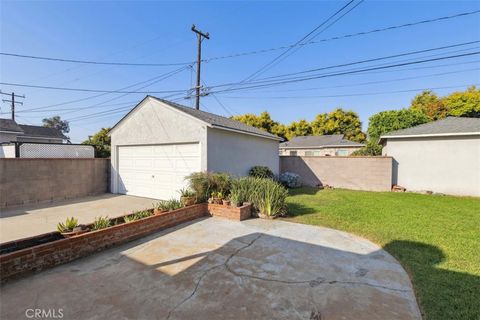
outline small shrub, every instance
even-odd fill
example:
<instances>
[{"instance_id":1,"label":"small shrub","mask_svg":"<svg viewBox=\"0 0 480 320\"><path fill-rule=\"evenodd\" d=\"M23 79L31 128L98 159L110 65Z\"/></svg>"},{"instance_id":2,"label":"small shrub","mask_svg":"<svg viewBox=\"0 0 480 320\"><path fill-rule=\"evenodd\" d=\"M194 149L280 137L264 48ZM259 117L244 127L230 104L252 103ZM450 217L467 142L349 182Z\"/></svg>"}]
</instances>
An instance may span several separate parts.
<instances>
[{"instance_id":1,"label":"small shrub","mask_svg":"<svg viewBox=\"0 0 480 320\"><path fill-rule=\"evenodd\" d=\"M169 211L175 210L183 207L182 203L178 200L174 199L171 199L166 201L166 209Z\"/></svg>"},{"instance_id":2,"label":"small shrub","mask_svg":"<svg viewBox=\"0 0 480 320\"><path fill-rule=\"evenodd\" d=\"M92 225L92 230L98 230L110 227L112 224L111 219L110 219L107 217L97 217L99 218L95 218L95 220Z\"/></svg>"},{"instance_id":3,"label":"small shrub","mask_svg":"<svg viewBox=\"0 0 480 320\"><path fill-rule=\"evenodd\" d=\"M256 193L254 197L255 204L261 214L271 217L285 214L287 208L285 199L288 195L287 189L279 183L269 179L262 179L259 186L256 189Z\"/></svg>"},{"instance_id":4,"label":"small shrub","mask_svg":"<svg viewBox=\"0 0 480 320\"><path fill-rule=\"evenodd\" d=\"M196 193L192 190L188 188L183 188L178 191L179 192L181 197L195 197Z\"/></svg>"},{"instance_id":5,"label":"small shrub","mask_svg":"<svg viewBox=\"0 0 480 320\"><path fill-rule=\"evenodd\" d=\"M268 167L264 166L253 166L249 171L249 176L255 177L258 178L264 178L273 179L274 175L272 171Z\"/></svg>"},{"instance_id":6,"label":"small shrub","mask_svg":"<svg viewBox=\"0 0 480 320\"><path fill-rule=\"evenodd\" d=\"M159 211L168 211L169 209L168 207L169 205L167 200L161 200L154 204L154 209L155 209Z\"/></svg>"},{"instance_id":7,"label":"small shrub","mask_svg":"<svg viewBox=\"0 0 480 320\"><path fill-rule=\"evenodd\" d=\"M280 183L288 188L297 188L301 186L301 183L300 176L297 174L289 172L285 172L280 175L279 178Z\"/></svg>"},{"instance_id":8,"label":"small shrub","mask_svg":"<svg viewBox=\"0 0 480 320\"><path fill-rule=\"evenodd\" d=\"M124 221L125 223L142 219L153 215L154 214L150 211L148 210L144 210L142 211L136 212L126 216L124 216Z\"/></svg>"},{"instance_id":9,"label":"small shrub","mask_svg":"<svg viewBox=\"0 0 480 320\"><path fill-rule=\"evenodd\" d=\"M212 192L220 192L225 195L228 195L230 191L231 178L229 174L225 173L195 172L186 177L189 183L189 188L194 192L198 203L205 202Z\"/></svg>"},{"instance_id":10,"label":"small shrub","mask_svg":"<svg viewBox=\"0 0 480 320\"><path fill-rule=\"evenodd\" d=\"M65 223L59 222L57 225L57 229L60 233L69 232L73 231L74 228L78 226L78 221L76 218L72 217L66 219Z\"/></svg>"}]
</instances>

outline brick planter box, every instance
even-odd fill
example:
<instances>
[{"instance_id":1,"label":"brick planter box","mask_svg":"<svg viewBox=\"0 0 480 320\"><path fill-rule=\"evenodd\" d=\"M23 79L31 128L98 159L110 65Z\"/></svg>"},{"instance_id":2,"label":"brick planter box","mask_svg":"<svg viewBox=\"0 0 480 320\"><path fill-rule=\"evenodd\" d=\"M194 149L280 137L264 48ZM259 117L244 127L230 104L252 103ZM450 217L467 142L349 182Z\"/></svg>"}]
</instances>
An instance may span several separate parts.
<instances>
[{"instance_id":1,"label":"brick planter box","mask_svg":"<svg viewBox=\"0 0 480 320\"><path fill-rule=\"evenodd\" d=\"M56 232L5 243L0 245L0 252L16 250L12 252L0 255L0 283L17 277L69 262L116 245L125 243L173 226L208 215L207 204L198 204L159 215L152 216L139 220L114 226L104 229L89 232L70 238L61 238L57 240L60 233Z\"/></svg>"},{"instance_id":2,"label":"brick planter box","mask_svg":"<svg viewBox=\"0 0 480 320\"><path fill-rule=\"evenodd\" d=\"M217 204L208 204L208 213L212 216L216 216L239 221L247 219L251 217L251 213L252 205L250 204L239 207L233 207Z\"/></svg>"}]
</instances>

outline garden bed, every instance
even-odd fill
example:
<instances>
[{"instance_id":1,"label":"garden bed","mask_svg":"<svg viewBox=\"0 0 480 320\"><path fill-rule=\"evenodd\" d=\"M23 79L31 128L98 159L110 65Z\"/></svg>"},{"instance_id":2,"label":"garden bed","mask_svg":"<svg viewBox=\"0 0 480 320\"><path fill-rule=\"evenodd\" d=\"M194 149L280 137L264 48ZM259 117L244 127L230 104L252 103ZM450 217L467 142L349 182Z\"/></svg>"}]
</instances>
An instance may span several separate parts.
<instances>
[{"instance_id":1,"label":"garden bed","mask_svg":"<svg viewBox=\"0 0 480 320\"><path fill-rule=\"evenodd\" d=\"M34 237L8 242L0 245L0 279L1 283L20 276L69 262L116 245L125 243L173 226L208 215L208 209L207 204L197 204L168 212L160 215L154 215L138 220L126 223L117 224L107 228L88 232L69 238L64 238L57 232L48 233ZM123 216L112 220L122 220Z\"/></svg>"},{"instance_id":2,"label":"garden bed","mask_svg":"<svg viewBox=\"0 0 480 320\"><path fill-rule=\"evenodd\" d=\"M216 216L239 221L247 219L251 217L251 213L252 205L248 204L238 207L234 207L217 204L208 204L208 213L212 216Z\"/></svg>"}]
</instances>

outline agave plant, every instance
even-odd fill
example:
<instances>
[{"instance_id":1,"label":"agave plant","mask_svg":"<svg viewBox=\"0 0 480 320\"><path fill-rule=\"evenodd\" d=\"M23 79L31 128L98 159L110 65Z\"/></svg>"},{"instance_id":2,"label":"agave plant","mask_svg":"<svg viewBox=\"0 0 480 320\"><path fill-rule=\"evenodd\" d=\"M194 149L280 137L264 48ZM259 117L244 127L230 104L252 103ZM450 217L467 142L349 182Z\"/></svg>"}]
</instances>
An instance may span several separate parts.
<instances>
[{"instance_id":1,"label":"agave plant","mask_svg":"<svg viewBox=\"0 0 480 320\"><path fill-rule=\"evenodd\" d=\"M65 223L59 222L57 225L57 230L61 233L69 232L73 231L74 228L78 226L78 221L76 218L72 217L66 219Z\"/></svg>"},{"instance_id":2,"label":"agave plant","mask_svg":"<svg viewBox=\"0 0 480 320\"><path fill-rule=\"evenodd\" d=\"M111 219L107 216L105 217L101 217L95 218L95 219L92 225L92 230L98 230L110 227L112 224L112 223Z\"/></svg>"}]
</instances>

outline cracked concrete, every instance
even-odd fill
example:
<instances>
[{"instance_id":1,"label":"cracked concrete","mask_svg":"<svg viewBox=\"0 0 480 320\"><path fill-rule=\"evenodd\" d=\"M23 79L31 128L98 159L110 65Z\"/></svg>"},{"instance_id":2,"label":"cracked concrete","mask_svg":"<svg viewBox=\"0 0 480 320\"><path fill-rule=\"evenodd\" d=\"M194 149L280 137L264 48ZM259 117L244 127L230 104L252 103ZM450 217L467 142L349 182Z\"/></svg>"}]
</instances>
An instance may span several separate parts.
<instances>
[{"instance_id":1,"label":"cracked concrete","mask_svg":"<svg viewBox=\"0 0 480 320\"><path fill-rule=\"evenodd\" d=\"M0 293L0 319L23 319L27 308L62 309L66 319L320 319L421 319L409 278L397 261L373 243L349 234L330 229L278 221L252 220L236 222L215 218L206 218L158 233L149 237L4 285Z\"/></svg>"}]
</instances>

